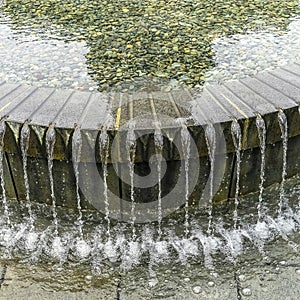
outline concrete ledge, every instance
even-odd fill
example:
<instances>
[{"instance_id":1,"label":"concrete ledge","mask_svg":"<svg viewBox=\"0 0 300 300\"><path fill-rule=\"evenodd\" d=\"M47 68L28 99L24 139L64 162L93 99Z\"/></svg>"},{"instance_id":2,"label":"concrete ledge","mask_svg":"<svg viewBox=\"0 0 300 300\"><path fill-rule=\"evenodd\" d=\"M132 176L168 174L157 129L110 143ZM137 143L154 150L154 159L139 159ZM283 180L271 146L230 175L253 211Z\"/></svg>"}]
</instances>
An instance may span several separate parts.
<instances>
[{"instance_id":1,"label":"concrete ledge","mask_svg":"<svg viewBox=\"0 0 300 300\"><path fill-rule=\"evenodd\" d=\"M210 171L210 164L205 136L205 127L211 125L220 128L225 141L227 155L224 165L224 177L214 200L226 199L234 196L235 171L236 167L235 150L231 132L231 125L234 120L238 121L242 134L241 186L240 194L244 194L257 190L259 185L260 159L259 139L256 124L257 116L263 117L267 129L266 144L266 185L281 181L282 167L282 136L278 120L278 111L284 112L287 118L288 130L287 177L296 174L300 168L300 157L298 153L300 146L300 116L299 112L300 94L300 65L296 63L288 66L259 74L256 77L233 81L218 85L206 85L201 92L184 89L168 91L147 91L132 94L112 93L93 93L47 88L38 88L2 82L0 86L0 119L7 124L4 139L5 162L4 169L7 197L25 199L25 191L20 144L22 126L30 126L30 139L28 153L28 173L30 184L31 200L50 202L51 197L47 163L46 134L49 126L53 126L56 134L56 140L53 153L54 165L53 169L56 198L59 204L69 206L76 206L75 180L72 162L72 139L75 128L80 128L83 148L94 151L94 157L85 154L90 151L82 151L81 161L87 163L97 160L99 172L102 172L101 157L99 142L100 135L104 127L109 137L110 144L117 143L118 153L108 155L108 188L117 196L129 201L129 186L120 180L110 164L128 164L128 155L125 146L131 120L136 120L134 131L141 137L137 140L135 160L135 172L142 174L148 173L149 167L149 160L155 152L154 133L158 123L164 139L163 155L167 162L168 170L162 181L162 192L167 193L175 183L180 167L180 152L174 145L181 143L181 126L178 119L184 122L197 147L197 160L200 157L200 175L195 189L190 198L195 203L199 200ZM157 188L146 190L136 190L135 194L138 202L146 202L157 197ZM89 201L85 201L82 194L83 206L89 207ZM107 118L110 114L114 122L107 123ZM191 161L196 157L190 157Z\"/></svg>"}]
</instances>

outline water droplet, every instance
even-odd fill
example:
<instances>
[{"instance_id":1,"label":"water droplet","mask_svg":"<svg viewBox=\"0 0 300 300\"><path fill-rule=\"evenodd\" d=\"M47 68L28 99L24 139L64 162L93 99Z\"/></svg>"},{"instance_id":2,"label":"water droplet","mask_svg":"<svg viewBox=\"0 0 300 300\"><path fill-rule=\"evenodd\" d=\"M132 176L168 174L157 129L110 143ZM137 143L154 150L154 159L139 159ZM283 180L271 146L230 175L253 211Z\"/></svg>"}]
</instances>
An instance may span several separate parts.
<instances>
[{"instance_id":1,"label":"water droplet","mask_svg":"<svg viewBox=\"0 0 300 300\"><path fill-rule=\"evenodd\" d=\"M199 294L202 290L203 289L199 286L194 286L193 289L192 289L195 294Z\"/></svg>"},{"instance_id":2,"label":"water droplet","mask_svg":"<svg viewBox=\"0 0 300 300\"><path fill-rule=\"evenodd\" d=\"M149 280L148 283L150 287L155 287L153 286L157 285L158 281L157 278L153 278Z\"/></svg>"},{"instance_id":3,"label":"water droplet","mask_svg":"<svg viewBox=\"0 0 300 300\"><path fill-rule=\"evenodd\" d=\"M250 296L252 293L250 289L251 288L245 288L242 290L242 294L245 296Z\"/></svg>"},{"instance_id":4,"label":"water droplet","mask_svg":"<svg viewBox=\"0 0 300 300\"><path fill-rule=\"evenodd\" d=\"M210 275L215 278L219 277L218 276L218 273L216 272L210 272Z\"/></svg>"},{"instance_id":5,"label":"water droplet","mask_svg":"<svg viewBox=\"0 0 300 300\"><path fill-rule=\"evenodd\" d=\"M238 276L238 279L242 282L246 281L246 276L242 274Z\"/></svg>"},{"instance_id":6,"label":"water droplet","mask_svg":"<svg viewBox=\"0 0 300 300\"><path fill-rule=\"evenodd\" d=\"M185 282L189 282L190 280L191 279L187 277L185 278L184 279Z\"/></svg>"},{"instance_id":7,"label":"water droplet","mask_svg":"<svg viewBox=\"0 0 300 300\"><path fill-rule=\"evenodd\" d=\"M300 275L300 269L298 269L294 272L296 272L296 274Z\"/></svg>"},{"instance_id":8,"label":"water droplet","mask_svg":"<svg viewBox=\"0 0 300 300\"><path fill-rule=\"evenodd\" d=\"M212 287L216 284L212 281L209 281L208 284L209 287Z\"/></svg>"},{"instance_id":9,"label":"water droplet","mask_svg":"<svg viewBox=\"0 0 300 300\"><path fill-rule=\"evenodd\" d=\"M279 264L282 265L286 265L286 261L280 261Z\"/></svg>"},{"instance_id":10,"label":"water droplet","mask_svg":"<svg viewBox=\"0 0 300 300\"><path fill-rule=\"evenodd\" d=\"M89 281L92 280L92 275L87 275L86 274L85 279Z\"/></svg>"}]
</instances>

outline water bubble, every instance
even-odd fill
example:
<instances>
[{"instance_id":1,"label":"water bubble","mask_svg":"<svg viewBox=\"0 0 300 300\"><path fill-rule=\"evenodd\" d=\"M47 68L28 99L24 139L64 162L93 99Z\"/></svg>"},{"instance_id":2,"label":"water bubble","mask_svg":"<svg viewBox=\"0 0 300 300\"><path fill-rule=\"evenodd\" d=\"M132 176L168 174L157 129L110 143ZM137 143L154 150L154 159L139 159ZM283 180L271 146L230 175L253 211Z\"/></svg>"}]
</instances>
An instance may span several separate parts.
<instances>
[{"instance_id":1,"label":"water bubble","mask_svg":"<svg viewBox=\"0 0 300 300\"><path fill-rule=\"evenodd\" d=\"M209 287L212 287L216 284L212 281L209 281L208 284Z\"/></svg>"},{"instance_id":2,"label":"water bubble","mask_svg":"<svg viewBox=\"0 0 300 300\"><path fill-rule=\"evenodd\" d=\"M296 269L295 273L296 271L296 274L300 275L300 269Z\"/></svg>"},{"instance_id":3,"label":"water bubble","mask_svg":"<svg viewBox=\"0 0 300 300\"><path fill-rule=\"evenodd\" d=\"M148 282L148 283L150 287L154 287L156 284L157 286L158 280L155 276L154 278L151 278Z\"/></svg>"},{"instance_id":4,"label":"water bubble","mask_svg":"<svg viewBox=\"0 0 300 300\"><path fill-rule=\"evenodd\" d=\"M190 282L190 278L187 277L185 278L184 279L185 282Z\"/></svg>"},{"instance_id":5,"label":"water bubble","mask_svg":"<svg viewBox=\"0 0 300 300\"><path fill-rule=\"evenodd\" d=\"M243 282L246 281L246 276L242 274L238 276L239 281Z\"/></svg>"},{"instance_id":6,"label":"water bubble","mask_svg":"<svg viewBox=\"0 0 300 300\"><path fill-rule=\"evenodd\" d=\"M249 288L245 288L242 290L242 294L245 296L251 296L252 294L251 289Z\"/></svg>"},{"instance_id":7,"label":"water bubble","mask_svg":"<svg viewBox=\"0 0 300 300\"><path fill-rule=\"evenodd\" d=\"M86 275L85 278L86 280L91 281L92 279L92 275Z\"/></svg>"},{"instance_id":8,"label":"water bubble","mask_svg":"<svg viewBox=\"0 0 300 300\"><path fill-rule=\"evenodd\" d=\"M279 264L284 266L285 265L288 263L285 261L280 261Z\"/></svg>"},{"instance_id":9,"label":"water bubble","mask_svg":"<svg viewBox=\"0 0 300 300\"><path fill-rule=\"evenodd\" d=\"M193 289L192 289L195 294L197 294L201 293L202 289L200 286L194 286Z\"/></svg>"}]
</instances>

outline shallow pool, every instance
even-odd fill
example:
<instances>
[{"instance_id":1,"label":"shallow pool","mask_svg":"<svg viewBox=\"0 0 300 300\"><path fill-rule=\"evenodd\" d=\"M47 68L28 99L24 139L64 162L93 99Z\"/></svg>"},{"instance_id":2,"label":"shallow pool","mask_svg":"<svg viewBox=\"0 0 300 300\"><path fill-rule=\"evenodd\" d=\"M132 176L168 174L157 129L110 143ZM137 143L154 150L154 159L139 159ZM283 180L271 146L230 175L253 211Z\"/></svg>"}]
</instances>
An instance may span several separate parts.
<instances>
[{"instance_id":1,"label":"shallow pool","mask_svg":"<svg viewBox=\"0 0 300 300\"><path fill-rule=\"evenodd\" d=\"M63 1L54 0L32 1L8 0L1 3L0 14L1 35L0 40L0 79L9 81L92 90L96 89L103 90L124 82L129 82L138 77L155 77L171 80L173 85L182 84L194 87L202 86L205 80L215 81L252 75L261 70L278 66L299 58L299 6L298 1L235 1L231 0L221 1L158 1L150 0L142 1L130 0L113 2L84 0L80 1L67 0Z\"/></svg>"}]
</instances>

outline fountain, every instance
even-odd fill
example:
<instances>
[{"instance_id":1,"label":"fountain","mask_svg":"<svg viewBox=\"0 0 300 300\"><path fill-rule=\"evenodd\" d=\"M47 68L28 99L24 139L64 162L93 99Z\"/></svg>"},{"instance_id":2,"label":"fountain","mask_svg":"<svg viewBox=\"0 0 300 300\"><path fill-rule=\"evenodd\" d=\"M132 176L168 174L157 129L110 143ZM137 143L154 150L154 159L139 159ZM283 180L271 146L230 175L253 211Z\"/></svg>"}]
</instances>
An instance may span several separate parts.
<instances>
[{"instance_id":1,"label":"fountain","mask_svg":"<svg viewBox=\"0 0 300 300\"><path fill-rule=\"evenodd\" d=\"M139 91L132 95L120 93L91 93L28 87L5 83L0 84L1 113L0 136L0 172L4 228L0 235L0 245L6 248L8 257L17 249L25 248L26 255L30 260L39 261L44 255L62 265L72 261L89 262L95 271L100 272L108 264L122 273L140 266L146 260L150 287L156 286L158 281L156 268L172 259L186 266L190 261L201 259L208 270L215 272L215 255L222 255L235 266L243 252L245 242L254 244L262 256L266 256L266 244L280 236L295 249L289 235L299 227L298 211L288 202L286 190L287 178L299 173L299 156L296 149L300 146L299 88L281 78L276 69L276 78L271 71L253 78L228 82L222 85L207 85L201 92L182 88L171 90ZM253 192L257 192L255 220L245 224L244 197ZM279 184L279 198L275 216L270 213L273 209L265 198L265 190L274 183ZM230 210L231 219L219 216L217 202L221 207L228 199L233 205ZM16 199L25 204L19 217L15 216L10 199ZM51 213L46 218L39 202L45 202ZM197 210L205 211L205 221L197 220ZM62 217L65 210L73 211L67 220ZM37 228L36 219L45 221ZM143 111L148 104L149 111ZM276 88L272 89L274 79Z\"/></svg>"}]
</instances>

